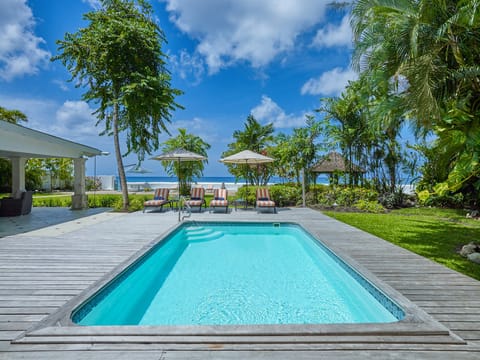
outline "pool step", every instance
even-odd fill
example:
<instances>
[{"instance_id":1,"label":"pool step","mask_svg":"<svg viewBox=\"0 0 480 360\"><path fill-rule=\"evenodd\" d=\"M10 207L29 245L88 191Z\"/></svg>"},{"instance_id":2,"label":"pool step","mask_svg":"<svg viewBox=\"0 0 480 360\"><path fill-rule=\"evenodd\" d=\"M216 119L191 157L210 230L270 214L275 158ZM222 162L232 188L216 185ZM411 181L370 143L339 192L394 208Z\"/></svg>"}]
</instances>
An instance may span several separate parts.
<instances>
[{"instance_id":1,"label":"pool step","mask_svg":"<svg viewBox=\"0 0 480 360\"><path fill-rule=\"evenodd\" d=\"M189 227L185 229L185 234L186 232L187 236L194 236L208 234L212 232L213 230L210 228L206 228L199 226L195 226L197 227Z\"/></svg>"},{"instance_id":2,"label":"pool step","mask_svg":"<svg viewBox=\"0 0 480 360\"><path fill-rule=\"evenodd\" d=\"M247 331L243 334L211 334L205 333L181 335L176 333L175 327L167 328L167 334L163 333L165 328L147 327L136 330L130 329L121 329L114 327L110 329L100 330L88 327L49 327L27 333L13 341L14 344L26 346L37 346L54 345L59 349L79 349L92 350L93 346L106 350L116 350L119 345L123 345L129 350L164 350L173 351L177 350L186 351L216 350L233 351L245 350L252 351L273 351L277 350L300 351L322 350L327 351L383 350L383 351L404 349L409 351L416 350L448 351L459 350L465 347L466 342L454 334L444 331L435 332L409 331L401 331L397 333L389 331L367 332L363 335L361 328L351 333L342 334L342 331L322 334L307 333L293 334L284 333L276 334L274 329L271 334L251 334ZM451 352L452 359L456 353Z\"/></svg>"},{"instance_id":3,"label":"pool step","mask_svg":"<svg viewBox=\"0 0 480 360\"><path fill-rule=\"evenodd\" d=\"M199 233L196 233L193 235L188 234L187 237L188 242L201 242L214 240L218 239L224 235L224 233L220 231L216 231L208 229L211 231Z\"/></svg>"}]
</instances>

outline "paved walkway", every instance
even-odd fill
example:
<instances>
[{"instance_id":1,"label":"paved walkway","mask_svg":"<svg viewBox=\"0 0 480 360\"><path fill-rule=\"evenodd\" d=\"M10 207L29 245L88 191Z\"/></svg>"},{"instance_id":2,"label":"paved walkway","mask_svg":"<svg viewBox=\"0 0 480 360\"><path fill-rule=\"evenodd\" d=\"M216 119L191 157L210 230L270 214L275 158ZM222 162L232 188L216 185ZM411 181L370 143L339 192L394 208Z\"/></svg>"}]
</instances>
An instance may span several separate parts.
<instances>
[{"instance_id":1,"label":"paved walkway","mask_svg":"<svg viewBox=\"0 0 480 360\"><path fill-rule=\"evenodd\" d=\"M298 222L354 266L403 306L410 314L407 320L393 324L333 325L266 328L254 334L242 327L231 333L214 327L193 329L150 327L83 327L62 325L56 321L71 305L77 297L115 269L119 270L131 256L177 226L177 213L170 211L163 213L103 213L26 233L0 238L0 359L100 359L104 360L139 359L244 359L248 358L279 359L480 359L480 282L462 275L368 234L336 221L310 209L280 209L279 214L258 214L252 210L233 212L229 214L213 213L192 214L191 220Z\"/></svg>"}]
</instances>

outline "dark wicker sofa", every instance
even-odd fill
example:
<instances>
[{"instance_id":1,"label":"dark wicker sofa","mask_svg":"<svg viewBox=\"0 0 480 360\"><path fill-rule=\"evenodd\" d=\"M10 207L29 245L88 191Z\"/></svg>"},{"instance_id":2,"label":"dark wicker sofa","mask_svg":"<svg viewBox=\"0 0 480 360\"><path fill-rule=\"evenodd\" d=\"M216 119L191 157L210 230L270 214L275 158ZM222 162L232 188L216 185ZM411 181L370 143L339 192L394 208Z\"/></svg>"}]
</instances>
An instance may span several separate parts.
<instances>
[{"instance_id":1,"label":"dark wicker sofa","mask_svg":"<svg viewBox=\"0 0 480 360\"><path fill-rule=\"evenodd\" d=\"M18 198L11 197L5 198L0 199L0 217L17 216L30 214L32 207L32 199L33 191L23 191Z\"/></svg>"}]
</instances>

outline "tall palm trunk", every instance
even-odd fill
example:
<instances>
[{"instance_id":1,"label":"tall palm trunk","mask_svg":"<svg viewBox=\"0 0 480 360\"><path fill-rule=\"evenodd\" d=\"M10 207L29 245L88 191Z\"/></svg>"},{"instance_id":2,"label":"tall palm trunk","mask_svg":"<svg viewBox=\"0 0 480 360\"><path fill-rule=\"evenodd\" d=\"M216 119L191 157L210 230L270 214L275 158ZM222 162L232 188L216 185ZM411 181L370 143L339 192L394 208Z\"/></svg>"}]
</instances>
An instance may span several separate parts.
<instances>
[{"instance_id":1,"label":"tall palm trunk","mask_svg":"<svg viewBox=\"0 0 480 360\"><path fill-rule=\"evenodd\" d=\"M123 209L124 211L128 211L129 206L128 191L126 178L124 169L123 165L122 156L120 148L119 136L118 125L119 107L118 103L115 103L113 109L113 117L112 121L114 144L115 152L120 183L121 189L122 189Z\"/></svg>"}]
</instances>

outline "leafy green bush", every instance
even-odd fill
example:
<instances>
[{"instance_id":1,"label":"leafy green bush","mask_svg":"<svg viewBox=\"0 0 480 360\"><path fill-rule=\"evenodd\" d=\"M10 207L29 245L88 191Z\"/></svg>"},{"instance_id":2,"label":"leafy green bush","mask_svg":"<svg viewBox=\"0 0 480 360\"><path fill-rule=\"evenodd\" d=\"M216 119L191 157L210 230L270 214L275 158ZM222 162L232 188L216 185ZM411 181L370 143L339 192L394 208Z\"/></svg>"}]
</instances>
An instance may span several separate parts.
<instances>
[{"instance_id":1,"label":"leafy green bush","mask_svg":"<svg viewBox=\"0 0 480 360\"><path fill-rule=\"evenodd\" d=\"M123 199L120 197L115 201L114 206L113 206L116 211L120 211L123 210Z\"/></svg>"},{"instance_id":2,"label":"leafy green bush","mask_svg":"<svg viewBox=\"0 0 480 360\"><path fill-rule=\"evenodd\" d=\"M331 187L322 188L320 193L318 195L317 199L320 204L330 206L335 205L349 207L354 206L357 202L361 200L373 202L377 202L378 197L378 193L374 190L368 188L354 187L339 187L329 186Z\"/></svg>"},{"instance_id":3,"label":"leafy green bush","mask_svg":"<svg viewBox=\"0 0 480 360\"><path fill-rule=\"evenodd\" d=\"M128 198L130 199L129 210L130 212L142 210L144 201L138 197L134 197L136 198Z\"/></svg>"},{"instance_id":4,"label":"leafy green bush","mask_svg":"<svg viewBox=\"0 0 480 360\"><path fill-rule=\"evenodd\" d=\"M152 199L152 196L135 194L136 195L130 195L129 198L129 207L128 211L131 212L138 211L143 209L143 204L145 200ZM123 211L123 199L121 195L116 195L119 197L114 201L113 205L112 203L113 207L116 211Z\"/></svg>"},{"instance_id":5,"label":"leafy green bush","mask_svg":"<svg viewBox=\"0 0 480 360\"><path fill-rule=\"evenodd\" d=\"M291 206L295 206L301 203L302 199L302 191L300 187L296 185L292 184L287 184L283 185L279 184L277 185L273 185L269 187L269 191L272 199L278 207Z\"/></svg>"},{"instance_id":6,"label":"leafy green bush","mask_svg":"<svg viewBox=\"0 0 480 360\"><path fill-rule=\"evenodd\" d=\"M406 194L405 194L401 191L395 191L397 192L392 192L380 194L378 200L383 206L389 209L400 208L404 206L405 199L407 198Z\"/></svg>"},{"instance_id":7,"label":"leafy green bush","mask_svg":"<svg viewBox=\"0 0 480 360\"><path fill-rule=\"evenodd\" d=\"M112 208L119 210L123 208L122 194L95 194L95 196L91 194L92 195L88 195L88 206L91 208L101 207ZM71 196L42 196L42 197L33 197L33 206L38 207L71 207L72 203ZM137 211L143 209L143 202L148 199L152 199L152 195L139 194L129 195L130 206L129 211Z\"/></svg>"},{"instance_id":8,"label":"leafy green bush","mask_svg":"<svg viewBox=\"0 0 480 360\"><path fill-rule=\"evenodd\" d=\"M353 207L358 209L359 210L371 213L380 213L385 212L385 208L377 201L373 201L365 200L361 199L354 204Z\"/></svg>"},{"instance_id":9,"label":"leafy green bush","mask_svg":"<svg viewBox=\"0 0 480 360\"><path fill-rule=\"evenodd\" d=\"M91 195L88 196L88 203L89 207L93 208L100 207L114 207L117 201L122 199L121 195L117 194L95 194L95 196Z\"/></svg>"},{"instance_id":10,"label":"leafy green bush","mask_svg":"<svg viewBox=\"0 0 480 360\"><path fill-rule=\"evenodd\" d=\"M102 183L100 178L96 177L87 176L85 179L86 190L88 191L99 190L102 188Z\"/></svg>"},{"instance_id":11,"label":"leafy green bush","mask_svg":"<svg viewBox=\"0 0 480 360\"><path fill-rule=\"evenodd\" d=\"M44 196L40 197L33 197L32 204L35 207L71 207L72 203L71 196L48 196L42 197Z\"/></svg>"},{"instance_id":12,"label":"leafy green bush","mask_svg":"<svg viewBox=\"0 0 480 360\"><path fill-rule=\"evenodd\" d=\"M464 195L461 193L452 194L448 193L443 195L436 193L430 193L426 190L417 193L420 205L430 207L453 208L463 208L465 202Z\"/></svg>"},{"instance_id":13,"label":"leafy green bush","mask_svg":"<svg viewBox=\"0 0 480 360\"><path fill-rule=\"evenodd\" d=\"M238 199L247 199L247 200L249 204L253 204L256 200L256 187L254 186L248 186L248 188L245 186L241 186L243 187L238 188L236 195L237 200ZM247 193L247 189L248 191L248 196Z\"/></svg>"},{"instance_id":14,"label":"leafy green bush","mask_svg":"<svg viewBox=\"0 0 480 360\"><path fill-rule=\"evenodd\" d=\"M298 186L291 184L286 185L273 185L268 187L271 198L275 202L278 207L291 206L295 206L301 202L301 190ZM246 191L246 187L242 185L237 191L237 198L248 199L248 203L251 204L255 203L256 199L256 194L257 186L248 186L248 197Z\"/></svg>"},{"instance_id":15,"label":"leafy green bush","mask_svg":"<svg viewBox=\"0 0 480 360\"><path fill-rule=\"evenodd\" d=\"M338 202L345 206L351 206L361 200L370 201L378 201L378 193L374 190L365 188L357 187L351 188L347 187L341 189L337 194L337 202Z\"/></svg>"}]
</instances>

